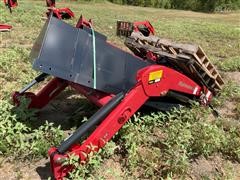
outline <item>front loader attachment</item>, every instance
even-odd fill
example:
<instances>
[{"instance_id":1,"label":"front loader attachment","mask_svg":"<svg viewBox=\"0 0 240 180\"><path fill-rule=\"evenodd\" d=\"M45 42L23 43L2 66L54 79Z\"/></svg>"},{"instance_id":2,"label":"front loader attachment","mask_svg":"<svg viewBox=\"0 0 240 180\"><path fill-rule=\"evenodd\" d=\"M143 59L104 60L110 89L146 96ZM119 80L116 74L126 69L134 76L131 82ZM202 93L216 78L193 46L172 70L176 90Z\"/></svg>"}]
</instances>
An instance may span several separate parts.
<instances>
[{"instance_id":1,"label":"front loader attachment","mask_svg":"<svg viewBox=\"0 0 240 180\"><path fill-rule=\"evenodd\" d=\"M75 16L73 12L72 13L71 9L67 8L61 8L49 7L47 12L46 13L47 17L49 17L52 13L53 15L53 16L59 19L70 19L74 17Z\"/></svg>"},{"instance_id":2,"label":"front loader attachment","mask_svg":"<svg viewBox=\"0 0 240 180\"><path fill-rule=\"evenodd\" d=\"M208 105L212 97L212 92L203 85L196 82L182 73L171 67L166 67L169 65L160 64L152 59L144 59L128 53L108 43L106 36L95 31L92 27L91 21L87 22L82 17L78 22L77 27L73 27L54 17L50 17L46 22L32 49L31 56L33 60L33 68L42 73L28 85L19 92L16 92L13 97L15 102L19 104L18 97L23 96L29 97L31 101L29 108L42 108L68 86L72 87L79 93L83 95L90 101L100 107L99 111L95 114L57 147L52 147L49 152L51 166L55 179L63 179L75 167L64 164L65 159L72 155L78 156L80 160L79 164L83 164L90 158L89 154L96 152L106 144L132 116L140 108L145 105L159 110L163 106L174 106L180 103L189 103L194 100L200 101L203 105ZM37 94L27 91L34 85L44 80L48 76L54 76Z\"/></svg>"}]
</instances>

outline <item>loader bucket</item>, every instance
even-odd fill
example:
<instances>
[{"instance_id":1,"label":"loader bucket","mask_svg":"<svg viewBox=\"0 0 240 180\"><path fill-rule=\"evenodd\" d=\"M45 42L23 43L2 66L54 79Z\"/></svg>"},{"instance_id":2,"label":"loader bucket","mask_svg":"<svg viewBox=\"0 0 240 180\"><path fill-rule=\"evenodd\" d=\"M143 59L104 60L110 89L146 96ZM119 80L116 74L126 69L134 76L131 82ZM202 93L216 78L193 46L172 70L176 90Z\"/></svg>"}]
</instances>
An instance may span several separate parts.
<instances>
[{"instance_id":1,"label":"loader bucket","mask_svg":"<svg viewBox=\"0 0 240 180\"><path fill-rule=\"evenodd\" d=\"M34 69L68 81L76 83L105 92L115 94L123 91L127 91L136 84L136 74L138 70L151 64L135 56L125 52L117 48L106 42L106 37L98 32L93 33L90 28L76 28L54 17L50 17L46 22L41 32L32 49L31 56L34 62L33 67ZM95 54L96 59L94 63L93 55L94 55L93 36L95 36ZM96 75L94 80L93 74L94 72L94 64L96 64Z\"/></svg>"}]
</instances>

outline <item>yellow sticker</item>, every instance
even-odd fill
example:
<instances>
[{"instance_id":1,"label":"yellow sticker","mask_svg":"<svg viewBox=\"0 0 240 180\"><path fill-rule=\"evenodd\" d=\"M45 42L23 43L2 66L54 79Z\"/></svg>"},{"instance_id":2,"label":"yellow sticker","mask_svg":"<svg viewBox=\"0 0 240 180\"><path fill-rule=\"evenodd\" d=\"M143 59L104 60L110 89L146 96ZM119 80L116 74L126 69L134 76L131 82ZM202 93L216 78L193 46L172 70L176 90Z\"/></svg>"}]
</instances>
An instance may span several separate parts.
<instances>
[{"instance_id":1,"label":"yellow sticker","mask_svg":"<svg viewBox=\"0 0 240 180\"><path fill-rule=\"evenodd\" d=\"M163 70L158 70L160 71L155 71L150 73L149 76L149 82L156 82L157 79L157 82L162 78L163 74Z\"/></svg>"}]
</instances>

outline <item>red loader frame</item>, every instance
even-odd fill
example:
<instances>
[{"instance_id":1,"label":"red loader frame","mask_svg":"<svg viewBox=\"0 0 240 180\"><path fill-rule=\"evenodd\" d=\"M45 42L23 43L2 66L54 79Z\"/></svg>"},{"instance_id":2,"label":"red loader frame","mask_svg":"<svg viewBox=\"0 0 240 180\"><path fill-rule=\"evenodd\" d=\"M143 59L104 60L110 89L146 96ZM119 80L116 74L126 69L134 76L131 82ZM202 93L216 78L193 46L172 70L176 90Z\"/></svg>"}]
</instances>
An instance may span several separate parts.
<instances>
[{"instance_id":1,"label":"red loader frame","mask_svg":"<svg viewBox=\"0 0 240 180\"><path fill-rule=\"evenodd\" d=\"M170 68L159 65L151 65L139 70L136 75L137 82L134 87L126 92L122 92L118 94L111 94L103 92L55 77L41 90L37 94L25 92L35 84L41 81L43 81L47 74L42 74L36 78L25 88L19 92L14 93L13 98L15 103L19 103L18 98L20 96L26 96L32 99L29 108L41 108L48 104L51 100L64 90L68 86L72 87L78 92L83 95L89 100L101 108L86 122L77 129L74 133L61 143L59 147L51 147L48 152L50 159L51 168L55 178L59 180L63 179L74 167L61 164L71 155L77 156L81 159L79 163L84 164L89 158L89 153L96 152L106 144L132 116L142 106L152 97L163 97L171 92L180 93L186 95L193 96L199 99L204 98L204 103L207 104L210 102L212 95L210 91L204 87L200 86L192 80L184 75ZM91 26L89 20L88 22L81 17L76 27ZM83 142L79 143L82 136L96 126L97 127Z\"/></svg>"},{"instance_id":2,"label":"red loader frame","mask_svg":"<svg viewBox=\"0 0 240 180\"><path fill-rule=\"evenodd\" d=\"M53 16L59 19L69 19L74 17L75 16L73 12L68 8L58 8L54 7L56 6L55 0L46 0L46 6L48 7L48 11L46 13L49 18L49 16L52 12L53 14Z\"/></svg>"},{"instance_id":3,"label":"red loader frame","mask_svg":"<svg viewBox=\"0 0 240 180\"><path fill-rule=\"evenodd\" d=\"M101 108L95 115L101 114L108 105L117 98L118 102L105 116L101 121L98 127L94 131L82 144L77 144L81 136L77 133L83 129L84 129L84 125L82 126L75 132L57 148L53 146L49 151L49 153L51 166L55 179L63 179L73 167L69 166L62 166L63 159L69 158L69 155L75 155L79 157L82 163L88 160L88 155L92 152L96 152L106 144L130 118L149 98L165 96L170 91L174 91L196 96L199 98L203 93L203 88L184 75L165 66L153 65L139 71L136 76L137 80L137 83L135 87L125 94L115 95L105 93L57 78L52 79L37 95L30 93L23 93L20 95L26 95L32 99L30 106L32 108L42 108L67 87L70 86L89 100ZM159 73L161 79L155 79L156 82L150 84L150 76L155 73ZM194 87L194 91L188 88L178 85L181 83ZM16 100L20 93L15 93L14 98ZM93 121L90 117L89 122ZM207 100L210 101L210 95ZM85 132L89 130L85 128ZM72 142L71 138L75 138Z\"/></svg>"},{"instance_id":4,"label":"red loader frame","mask_svg":"<svg viewBox=\"0 0 240 180\"><path fill-rule=\"evenodd\" d=\"M4 4L9 8L10 13L12 13L12 8L16 8L14 7L18 6L18 4L17 0L4 0Z\"/></svg>"},{"instance_id":5,"label":"red loader frame","mask_svg":"<svg viewBox=\"0 0 240 180\"><path fill-rule=\"evenodd\" d=\"M153 35L155 34L155 30L154 28L149 21L136 21L132 23L133 22L121 21L117 21L117 35L120 36L126 36L126 37L130 36L133 31L136 32L140 32L145 36Z\"/></svg>"},{"instance_id":6,"label":"red loader frame","mask_svg":"<svg viewBox=\"0 0 240 180\"><path fill-rule=\"evenodd\" d=\"M9 31L13 28L12 27L11 25L4 24L0 24L0 32Z\"/></svg>"},{"instance_id":7,"label":"red loader frame","mask_svg":"<svg viewBox=\"0 0 240 180\"><path fill-rule=\"evenodd\" d=\"M10 13L12 13L12 8L16 8L14 7L18 6L17 0L3 0L4 4L9 8ZM4 24L0 24L0 32L10 31L12 28L12 26L10 25Z\"/></svg>"}]
</instances>

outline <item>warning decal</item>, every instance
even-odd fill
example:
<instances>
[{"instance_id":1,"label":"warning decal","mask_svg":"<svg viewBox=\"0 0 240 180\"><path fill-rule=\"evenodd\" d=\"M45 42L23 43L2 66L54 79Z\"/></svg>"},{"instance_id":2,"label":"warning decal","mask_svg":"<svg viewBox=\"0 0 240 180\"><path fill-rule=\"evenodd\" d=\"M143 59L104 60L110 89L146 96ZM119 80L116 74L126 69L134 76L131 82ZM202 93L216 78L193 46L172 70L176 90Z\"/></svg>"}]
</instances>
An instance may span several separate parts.
<instances>
[{"instance_id":1,"label":"warning decal","mask_svg":"<svg viewBox=\"0 0 240 180\"><path fill-rule=\"evenodd\" d=\"M160 81L163 75L163 70L160 70L152 72L149 74L149 79L148 80L149 84L155 83Z\"/></svg>"}]
</instances>

